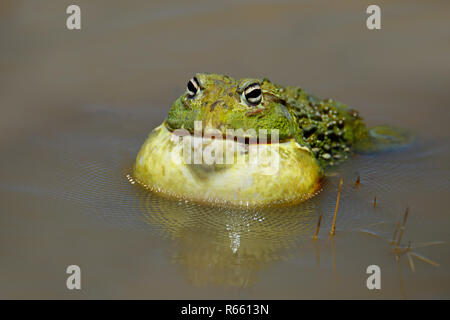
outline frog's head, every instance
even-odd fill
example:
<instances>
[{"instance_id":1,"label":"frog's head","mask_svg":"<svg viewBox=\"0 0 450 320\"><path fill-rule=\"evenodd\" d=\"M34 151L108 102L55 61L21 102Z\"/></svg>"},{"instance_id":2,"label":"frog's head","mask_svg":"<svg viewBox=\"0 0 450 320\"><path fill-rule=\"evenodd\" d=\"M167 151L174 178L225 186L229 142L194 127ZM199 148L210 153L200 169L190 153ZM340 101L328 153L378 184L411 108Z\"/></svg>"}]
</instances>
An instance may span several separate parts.
<instances>
[{"instance_id":1,"label":"frog's head","mask_svg":"<svg viewBox=\"0 0 450 320\"><path fill-rule=\"evenodd\" d=\"M165 123L170 130L185 129L192 133L194 132L194 121L201 121L203 130L208 129L213 129L220 132L225 136L228 129L238 130L242 129L245 137L255 138L253 132L258 136L265 133L269 138L272 129L277 129L280 141L294 137L296 125L290 112L286 106L287 102L282 98L282 89L266 79L252 79L248 78L237 80L223 75L198 73L188 81L185 93L174 102Z\"/></svg>"}]
</instances>

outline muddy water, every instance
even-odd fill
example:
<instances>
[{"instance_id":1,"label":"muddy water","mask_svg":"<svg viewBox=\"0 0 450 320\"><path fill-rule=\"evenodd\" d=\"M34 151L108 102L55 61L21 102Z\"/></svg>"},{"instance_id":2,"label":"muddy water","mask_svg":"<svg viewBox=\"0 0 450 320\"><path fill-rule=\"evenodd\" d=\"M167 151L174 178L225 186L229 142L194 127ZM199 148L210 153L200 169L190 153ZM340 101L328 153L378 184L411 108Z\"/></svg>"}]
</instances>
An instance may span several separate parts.
<instances>
[{"instance_id":1,"label":"muddy water","mask_svg":"<svg viewBox=\"0 0 450 320\"><path fill-rule=\"evenodd\" d=\"M382 31L368 31L365 27L365 2L347 0L344 5L326 1L263 3L243 1L220 5L207 2L169 4L134 1L116 5L106 1L82 1L82 31L65 30L65 9L70 1L14 1L2 3L0 12L1 58L0 89L1 121L0 153L0 298L419 298L450 298L449 210L450 168L448 85L450 79L448 2L401 1L394 3L382 2ZM406 148L378 155L358 155L328 175L322 193L304 204L293 207L252 210L214 208L162 199L130 184L126 177L147 134L164 119L172 101L183 92L186 80L197 71L224 73L237 77L265 76L278 83L300 85L319 96L336 98L358 109L370 125L389 123L414 131L417 140ZM414 258L414 273L405 254L397 261L390 242L397 222L408 206L410 210L402 243L439 266ZM67 265L78 264L82 271L82 291L70 292L65 287ZM373 264L381 266L382 289L376 292L366 289L366 267ZM337 234L331 241L328 236L336 201L338 181L344 179L337 220ZM318 240L312 241L319 215L323 216ZM361 183L357 188L354 183L359 175Z\"/></svg>"}]
</instances>

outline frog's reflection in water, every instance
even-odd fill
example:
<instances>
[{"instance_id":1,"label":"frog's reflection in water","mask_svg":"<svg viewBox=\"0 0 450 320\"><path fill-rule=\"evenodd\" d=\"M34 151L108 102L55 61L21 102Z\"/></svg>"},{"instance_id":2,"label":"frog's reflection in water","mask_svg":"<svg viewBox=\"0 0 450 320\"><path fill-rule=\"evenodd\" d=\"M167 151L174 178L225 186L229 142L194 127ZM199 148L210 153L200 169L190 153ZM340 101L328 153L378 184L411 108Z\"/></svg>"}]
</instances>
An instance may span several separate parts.
<instances>
[{"instance_id":1,"label":"frog's reflection in water","mask_svg":"<svg viewBox=\"0 0 450 320\"><path fill-rule=\"evenodd\" d=\"M241 209L221 208L188 204L162 198L150 194L143 197L141 204L147 222L162 229L167 236L174 240L173 262L179 265L186 275L188 281L194 285L201 286L209 284L236 287L245 287L254 284L260 271L274 262L288 258L292 248L298 245L302 238L310 237L314 232L318 212L315 201L309 201L293 207L269 208L255 210Z\"/></svg>"}]
</instances>

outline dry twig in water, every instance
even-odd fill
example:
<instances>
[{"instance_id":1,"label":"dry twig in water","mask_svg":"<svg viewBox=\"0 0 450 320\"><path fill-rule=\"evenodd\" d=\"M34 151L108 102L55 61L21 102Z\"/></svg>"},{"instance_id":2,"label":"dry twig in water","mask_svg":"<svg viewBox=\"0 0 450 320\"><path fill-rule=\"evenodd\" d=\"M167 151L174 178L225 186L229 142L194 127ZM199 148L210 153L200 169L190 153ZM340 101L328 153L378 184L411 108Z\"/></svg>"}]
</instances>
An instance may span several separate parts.
<instances>
[{"instance_id":1,"label":"dry twig in water","mask_svg":"<svg viewBox=\"0 0 450 320\"><path fill-rule=\"evenodd\" d=\"M336 220L338 208L341 192L342 185L343 183L343 179L341 178L339 182L339 186L337 198L335 210L334 214L333 221L330 233L330 236L334 236L335 234L335 230Z\"/></svg>"}]
</instances>

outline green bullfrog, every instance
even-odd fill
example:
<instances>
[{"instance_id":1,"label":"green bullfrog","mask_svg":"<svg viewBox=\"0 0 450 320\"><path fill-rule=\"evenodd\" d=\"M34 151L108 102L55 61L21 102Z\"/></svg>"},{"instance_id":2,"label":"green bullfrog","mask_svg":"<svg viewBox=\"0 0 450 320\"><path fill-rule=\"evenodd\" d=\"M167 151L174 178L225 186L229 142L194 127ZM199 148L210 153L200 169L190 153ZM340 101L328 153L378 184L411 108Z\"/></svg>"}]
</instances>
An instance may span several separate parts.
<instances>
[{"instance_id":1,"label":"green bullfrog","mask_svg":"<svg viewBox=\"0 0 450 320\"><path fill-rule=\"evenodd\" d=\"M198 73L188 81L185 92L174 102L164 122L152 131L138 153L134 167L134 180L151 191L182 200L214 204L249 207L296 203L309 199L320 191L322 178L328 169L349 158L354 152L375 152L406 144L409 138L405 131L388 126L367 127L358 111L332 99L320 99L300 88L275 84L267 79L244 78L238 80L225 75Z\"/></svg>"}]
</instances>

